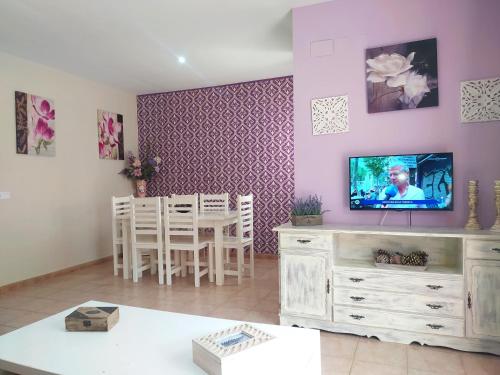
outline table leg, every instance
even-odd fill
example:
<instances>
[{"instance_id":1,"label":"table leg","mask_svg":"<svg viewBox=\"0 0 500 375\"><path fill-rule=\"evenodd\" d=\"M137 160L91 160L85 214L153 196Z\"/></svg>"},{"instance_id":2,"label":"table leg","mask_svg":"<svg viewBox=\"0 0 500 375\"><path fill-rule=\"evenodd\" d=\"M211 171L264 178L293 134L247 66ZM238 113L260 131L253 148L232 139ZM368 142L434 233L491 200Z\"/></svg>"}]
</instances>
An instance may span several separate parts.
<instances>
[{"instance_id":1,"label":"table leg","mask_svg":"<svg viewBox=\"0 0 500 375\"><path fill-rule=\"evenodd\" d=\"M215 254L215 258L216 280L216 285L224 285L224 262L222 242L223 240L223 228L222 224L215 224L214 227L214 240L215 244L214 248Z\"/></svg>"},{"instance_id":2,"label":"table leg","mask_svg":"<svg viewBox=\"0 0 500 375\"><path fill-rule=\"evenodd\" d=\"M122 236L123 242L122 246L123 252L123 264L122 262L123 270L123 278L128 280L129 276L129 271L130 267L129 262L129 254L128 233L129 229L128 220L123 220L121 221L122 231Z\"/></svg>"}]
</instances>

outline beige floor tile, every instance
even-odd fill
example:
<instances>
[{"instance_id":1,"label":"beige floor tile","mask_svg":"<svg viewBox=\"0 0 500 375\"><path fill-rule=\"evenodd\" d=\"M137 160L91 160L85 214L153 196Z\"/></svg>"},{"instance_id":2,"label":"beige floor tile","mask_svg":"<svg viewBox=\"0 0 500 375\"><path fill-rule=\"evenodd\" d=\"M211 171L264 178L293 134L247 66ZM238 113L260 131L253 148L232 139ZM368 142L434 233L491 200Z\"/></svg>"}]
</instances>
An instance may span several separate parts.
<instances>
[{"instance_id":1,"label":"beige floor tile","mask_svg":"<svg viewBox=\"0 0 500 375\"><path fill-rule=\"evenodd\" d=\"M11 309L0 308L0 325L8 325L8 323L15 320L20 316L24 315L28 312L24 311Z\"/></svg>"},{"instance_id":2,"label":"beige floor tile","mask_svg":"<svg viewBox=\"0 0 500 375\"><path fill-rule=\"evenodd\" d=\"M326 356L345 357L353 359L359 341L359 337L353 335L330 333L332 332L321 331L320 335L321 339L321 351L322 355Z\"/></svg>"},{"instance_id":3,"label":"beige floor tile","mask_svg":"<svg viewBox=\"0 0 500 375\"><path fill-rule=\"evenodd\" d=\"M31 297L22 296L14 293L5 293L7 294L0 295L0 308L13 309L18 309L20 305L21 306L25 305L31 301Z\"/></svg>"},{"instance_id":4,"label":"beige floor tile","mask_svg":"<svg viewBox=\"0 0 500 375\"><path fill-rule=\"evenodd\" d=\"M2 325L0 325L0 336L4 334L8 333L15 330L16 328L8 326ZM1 371L0 373L1 375Z\"/></svg>"},{"instance_id":5,"label":"beige floor tile","mask_svg":"<svg viewBox=\"0 0 500 375\"><path fill-rule=\"evenodd\" d=\"M429 371L413 369L408 369L408 375L439 375L442 373L438 372Z\"/></svg>"},{"instance_id":6,"label":"beige floor tile","mask_svg":"<svg viewBox=\"0 0 500 375\"><path fill-rule=\"evenodd\" d=\"M371 362L358 361L354 360L350 374L353 375L407 375L407 369L402 367L385 365Z\"/></svg>"},{"instance_id":7,"label":"beige floor tile","mask_svg":"<svg viewBox=\"0 0 500 375\"><path fill-rule=\"evenodd\" d=\"M452 374L457 375L465 373L460 356L460 352L454 350L434 347L422 347L422 346L413 344L413 345L408 346L408 368L420 370L439 372L443 374Z\"/></svg>"},{"instance_id":8,"label":"beige floor tile","mask_svg":"<svg viewBox=\"0 0 500 375\"><path fill-rule=\"evenodd\" d=\"M322 371L322 375L348 375L351 369L352 364L353 360L352 358L346 357L328 356L322 355L321 359Z\"/></svg>"},{"instance_id":9,"label":"beige floor tile","mask_svg":"<svg viewBox=\"0 0 500 375\"><path fill-rule=\"evenodd\" d=\"M12 327L19 328L24 326L35 322L45 318L49 316L49 314L40 313L34 312L27 312L24 314L20 315L15 319L13 321L9 321L7 325Z\"/></svg>"},{"instance_id":10,"label":"beige floor tile","mask_svg":"<svg viewBox=\"0 0 500 375\"><path fill-rule=\"evenodd\" d=\"M496 375L500 374L500 356L484 354L461 353L462 361L465 371L467 375Z\"/></svg>"},{"instance_id":11,"label":"beige floor tile","mask_svg":"<svg viewBox=\"0 0 500 375\"><path fill-rule=\"evenodd\" d=\"M382 342L376 339L361 338L357 346L355 357L355 361L371 362L386 365L404 368L407 369L407 345L394 343Z\"/></svg>"}]
</instances>

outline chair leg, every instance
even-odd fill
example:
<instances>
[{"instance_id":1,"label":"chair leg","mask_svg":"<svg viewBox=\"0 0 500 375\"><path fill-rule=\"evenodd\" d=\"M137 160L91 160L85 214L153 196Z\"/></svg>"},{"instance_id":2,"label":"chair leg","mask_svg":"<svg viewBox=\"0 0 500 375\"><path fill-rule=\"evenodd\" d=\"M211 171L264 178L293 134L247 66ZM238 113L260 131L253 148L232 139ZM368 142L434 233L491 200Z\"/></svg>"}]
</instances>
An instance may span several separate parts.
<instances>
[{"instance_id":1,"label":"chair leg","mask_svg":"<svg viewBox=\"0 0 500 375\"><path fill-rule=\"evenodd\" d=\"M254 247L253 240L250 244L249 250L250 260L250 277L253 278L254 278Z\"/></svg>"},{"instance_id":2,"label":"chair leg","mask_svg":"<svg viewBox=\"0 0 500 375\"><path fill-rule=\"evenodd\" d=\"M241 284L242 280L243 270L244 270L243 265L244 258L243 260L244 253L243 252L244 248L241 246L235 250L237 250L237 270L238 284Z\"/></svg>"},{"instance_id":3,"label":"chair leg","mask_svg":"<svg viewBox=\"0 0 500 375\"><path fill-rule=\"evenodd\" d=\"M119 257L118 250L118 244L114 243L113 244L113 262L114 272L114 276L118 276L118 255Z\"/></svg>"},{"instance_id":4,"label":"chair leg","mask_svg":"<svg viewBox=\"0 0 500 375\"><path fill-rule=\"evenodd\" d=\"M133 282L138 282L139 275L138 268L138 261L139 255L136 248L133 245L132 250L132 266Z\"/></svg>"},{"instance_id":5,"label":"chair leg","mask_svg":"<svg viewBox=\"0 0 500 375\"><path fill-rule=\"evenodd\" d=\"M199 249L195 249L193 253L194 261L194 271L195 287L200 287L200 266L199 253Z\"/></svg>"},{"instance_id":6,"label":"chair leg","mask_svg":"<svg viewBox=\"0 0 500 375\"><path fill-rule=\"evenodd\" d=\"M150 254L150 271L151 275L155 275L157 273L157 269L156 265L158 264L155 252L153 251L155 250L151 250L149 254Z\"/></svg>"},{"instance_id":7,"label":"chair leg","mask_svg":"<svg viewBox=\"0 0 500 375\"><path fill-rule=\"evenodd\" d=\"M174 253L174 265L179 266L181 263L180 258L180 254L179 250L175 250ZM176 271L175 275L178 277L180 276L180 270Z\"/></svg>"},{"instance_id":8,"label":"chair leg","mask_svg":"<svg viewBox=\"0 0 500 375\"><path fill-rule=\"evenodd\" d=\"M181 265L181 275L182 277L186 277L187 275L187 266L185 265L186 261L186 253L185 251L181 251L180 257Z\"/></svg>"},{"instance_id":9,"label":"chair leg","mask_svg":"<svg viewBox=\"0 0 500 375\"><path fill-rule=\"evenodd\" d=\"M188 261L193 261L194 259L193 255L189 253L188 252L187 257ZM189 274L193 274L194 270L193 266L188 266L188 272Z\"/></svg>"},{"instance_id":10,"label":"chair leg","mask_svg":"<svg viewBox=\"0 0 500 375\"><path fill-rule=\"evenodd\" d=\"M166 268L166 281L167 285L172 285L172 271L171 258L171 254L170 249L167 249L166 252L165 260Z\"/></svg>"},{"instance_id":11,"label":"chair leg","mask_svg":"<svg viewBox=\"0 0 500 375\"><path fill-rule=\"evenodd\" d=\"M157 250L157 264L158 276L159 284L162 285L164 284L164 279L165 279L164 275L164 271L163 264L164 263L163 258L163 252L164 254L163 246L159 246Z\"/></svg>"},{"instance_id":12,"label":"chair leg","mask_svg":"<svg viewBox=\"0 0 500 375\"><path fill-rule=\"evenodd\" d=\"M225 256L226 260L225 263L230 263L230 250L231 249L227 248L225 250Z\"/></svg>"},{"instance_id":13,"label":"chair leg","mask_svg":"<svg viewBox=\"0 0 500 375\"><path fill-rule=\"evenodd\" d=\"M210 243L208 247L208 272L209 282L214 282L214 260L213 255L214 257L213 250L213 245Z\"/></svg>"}]
</instances>

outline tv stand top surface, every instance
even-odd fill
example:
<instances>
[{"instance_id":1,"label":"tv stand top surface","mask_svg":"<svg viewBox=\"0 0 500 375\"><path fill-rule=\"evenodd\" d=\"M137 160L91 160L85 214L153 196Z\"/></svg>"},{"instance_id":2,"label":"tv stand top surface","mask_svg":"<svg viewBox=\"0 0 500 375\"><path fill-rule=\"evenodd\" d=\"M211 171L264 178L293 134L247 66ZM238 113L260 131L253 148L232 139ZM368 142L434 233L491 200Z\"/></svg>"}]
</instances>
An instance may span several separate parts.
<instances>
[{"instance_id":1,"label":"tv stand top surface","mask_svg":"<svg viewBox=\"0 0 500 375\"><path fill-rule=\"evenodd\" d=\"M350 225L339 225L329 224L314 226L294 226L289 222L273 228L273 231L280 232L315 232L365 234L388 235L415 236L453 237L466 238L500 239L500 232L496 232L488 230L466 230L462 228L436 227L416 227L394 226L378 226Z\"/></svg>"}]
</instances>

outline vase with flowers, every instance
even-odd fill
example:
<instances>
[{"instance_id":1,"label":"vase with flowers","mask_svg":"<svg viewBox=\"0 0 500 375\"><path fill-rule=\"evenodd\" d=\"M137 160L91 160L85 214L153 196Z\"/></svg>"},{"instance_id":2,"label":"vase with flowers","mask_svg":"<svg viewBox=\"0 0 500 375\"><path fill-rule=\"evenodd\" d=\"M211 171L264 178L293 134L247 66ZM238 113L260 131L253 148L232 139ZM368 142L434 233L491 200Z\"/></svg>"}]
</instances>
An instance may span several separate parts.
<instances>
[{"instance_id":1,"label":"vase with flowers","mask_svg":"<svg viewBox=\"0 0 500 375\"><path fill-rule=\"evenodd\" d=\"M149 157L142 160L134 156L132 152L127 153L128 166L118 173L122 174L128 178L135 180L136 188L136 193L137 197L146 197L147 184L160 170L159 166L161 163L161 158L157 156L150 158Z\"/></svg>"}]
</instances>

